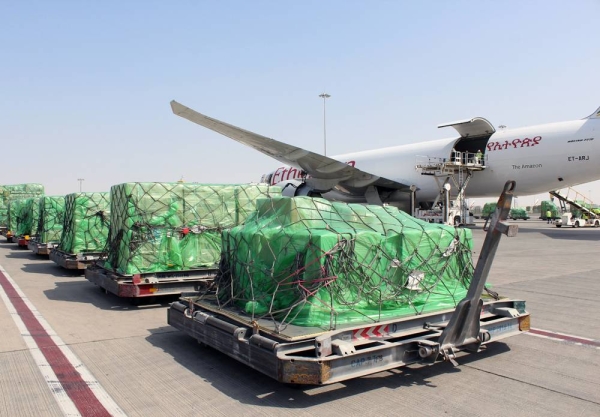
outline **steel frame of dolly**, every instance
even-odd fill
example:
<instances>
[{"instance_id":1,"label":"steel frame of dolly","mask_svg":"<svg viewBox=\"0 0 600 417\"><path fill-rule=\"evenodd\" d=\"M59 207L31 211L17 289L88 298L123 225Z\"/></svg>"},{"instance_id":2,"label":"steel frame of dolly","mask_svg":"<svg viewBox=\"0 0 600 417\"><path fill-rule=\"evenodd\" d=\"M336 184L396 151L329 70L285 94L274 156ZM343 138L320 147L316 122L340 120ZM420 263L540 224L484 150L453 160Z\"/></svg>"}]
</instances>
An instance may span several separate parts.
<instances>
[{"instance_id":1,"label":"steel frame of dolly","mask_svg":"<svg viewBox=\"0 0 600 417\"><path fill-rule=\"evenodd\" d=\"M93 252L78 254L70 254L60 250L54 247L49 254L49 258L58 265L66 269L75 270L84 270L98 259L101 253L91 253Z\"/></svg>"},{"instance_id":2,"label":"steel frame of dolly","mask_svg":"<svg viewBox=\"0 0 600 417\"><path fill-rule=\"evenodd\" d=\"M57 246L57 243L51 242L45 243L41 243L35 240L30 240L27 245L29 250L31 250L34 254L39 255L49 255L52 250Z\"/></svg>"},{"instance_id":3,"label":"steel frame of dolly","mask_svg":"<svg viewBox=\"0 0 600 417\"><path fill-rule=\"evenodd\" d=\"M109 292L121 297L133 298L163 296L170 295L179 295L185 292L196 291L215 278L217 271L215 268L209 268L175 271L170 271L129 275L122 275L103 268L99 261L98 263L91 265L85 270L85 278L95 284Z\"/></svg>"},{"instance_id":4,"label":"steel frame of dolly","mask_svg":"<svg viewBox=\"0 0 600 417\"><path fill-rule=\"evenodd\" d=\"M221 309L209 299L200 299L197 293L185 294L167 310L168 323L205 344L283 383L317 385L329 384L415 363L432 364L441 361L449 361L456 365L456 353L460 351L478 352L483 345L530 330L530 318L523 301L504 299L483 301L481 296L501 235L516 236L518 227L504 223L509 214L515 182L508 181L500 197L482 248L467 295L454 309L360 325L346 326L333 330L326 330L289 325L282 331L277 331L273 322L266 320L253 321L251 317L242 315L233 309Z\"/></svg>"}]
</instances>

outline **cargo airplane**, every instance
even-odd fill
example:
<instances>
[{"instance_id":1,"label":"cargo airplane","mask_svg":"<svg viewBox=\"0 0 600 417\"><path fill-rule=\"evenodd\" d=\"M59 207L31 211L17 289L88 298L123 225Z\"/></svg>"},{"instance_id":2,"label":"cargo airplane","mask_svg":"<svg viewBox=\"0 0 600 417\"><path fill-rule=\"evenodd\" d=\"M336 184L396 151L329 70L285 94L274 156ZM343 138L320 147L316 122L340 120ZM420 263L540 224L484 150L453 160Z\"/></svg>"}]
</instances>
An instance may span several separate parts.
<instances>
[{"instance_id":1,"label":"cargo airplane","mask_svg":"<svg viewBox=\"0 0 600 417\"><path fill-rule=\"evenodd\" d=\"M427 209L441 193L440 179L462 170L463 179L469 177L467 197L496 197L501 193L507 180L516 180L518 195L531 195L568 187L600 179L600 108L590 116L577 120L510 129L506 128L497 131L486 119L479 117L440 125L437 127L453 127L459 135L449 138L346 154L329 157L262 136L206 116L172 100L171 107L175 114L228 137L287 165L263 176L263 181L286 188L287 195L320 195L331 200L353 202L386 203L407 209L411 194L415 191L413 202Z\"/></svg>"}]
</instances>

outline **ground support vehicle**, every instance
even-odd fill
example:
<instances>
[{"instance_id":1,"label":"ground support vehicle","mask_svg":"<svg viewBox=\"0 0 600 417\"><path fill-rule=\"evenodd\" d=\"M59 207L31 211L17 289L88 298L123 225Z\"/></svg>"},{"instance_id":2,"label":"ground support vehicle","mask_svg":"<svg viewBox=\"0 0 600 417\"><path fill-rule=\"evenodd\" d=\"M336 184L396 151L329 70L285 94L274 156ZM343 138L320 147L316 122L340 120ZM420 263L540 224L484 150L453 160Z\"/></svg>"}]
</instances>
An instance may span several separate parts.
<instances>
[{"instance_id":1,"label":"ground support vehicle","mask_svg":"<svg viewBox=\"0 0 600 417\"><path fill-rule=\"evenodd\" d=\"M33 239L29 240L27 247L30 250L35 254L38 255L49 255L53 248L54 249L57 245L57 243L50 242L48 243L41 243L36 240Z\"/></svg>"},{"instance_id":2,"label":"ground support vehicle","mask_svg":"<svg viewBox=\"0 0 600 417\"><path fill-rule=\"evenodd\" d=\"M7 243L13 243L14 241L14 237L13 233L9 230L7 230L1 235L5 236Z\"/></svg>"},{"instance_id":3,"label":"ground support vehicle","mask_svg":"<svg viewBox=\"0 0 600 417\"><path fill-rule=\"evenodd\" d=\"M19 236L15 238L13 238L13 242L15 239L17 243L19 248L27 248L30 240L31 240L31 237L28 235L24 235L26 236Z\"/></svg>"},{"instance_id":4,"label":"ground support vehicle","mask_svg":"<svg viewBox=\"0 0 600 417\"><path fill-rule=\"evenodd\" d=\"M53 248L49 254L50 259L58 265L66 269L77 270L85 270L90 265L99 259L101 253L85 252L87 253L73 254L67 253L56 248Z\"/></svg>"},{"instance_id":5,"label":"ground support vehicle","mask_svg":"<svg viewBox=\"0 0 600 417\"><path fill-rule=\"evenodd\" d=\"M504 299L482 299L485 283L501 235L516 236L517 226L504 223L509 213L514 182L508 182L500 198L479 257L466 297L453 309L359 325L353 324L329 329L288 325L282 329L272 320L255 320L231 307L219 307L215 301L216 295L200 297L200 292L184 294L168 308L168 323L198 340L283 383L318 385L329 384L414 363L431 364L446 360L456 364L456 352L461 351L478 352L482 345L529 330L531 320L524 301Z\"/></svg>"},{"instance_id":6,"label":"ground support vehicle","mask_svg":"<svg viewBox=\"0 0 600 417\"><path fill-rule=\"evenodd\" d=\"M191 291L196 291L214 279L217 272L217 268L208 268L176 271L172 271L126 275L122 275L103 268L101 260L89 266L85 271L85 275L86 279L109 292L121 297L133 298L172 295L177 295Z\"/></svg>"},{"instance_id":7,"label":"ground support vehicle","mask_svg":"<svg viewBox=\"0 0 600 417\"><path fill-rule=\"evenodd\" d=\"M581 227L600 227L600 219L596 218L587 218L587 219L575 217L572 212L565 212L560 219L555 221L556 227L568 226L576 228Z\"/></svg>"}]
</instances>

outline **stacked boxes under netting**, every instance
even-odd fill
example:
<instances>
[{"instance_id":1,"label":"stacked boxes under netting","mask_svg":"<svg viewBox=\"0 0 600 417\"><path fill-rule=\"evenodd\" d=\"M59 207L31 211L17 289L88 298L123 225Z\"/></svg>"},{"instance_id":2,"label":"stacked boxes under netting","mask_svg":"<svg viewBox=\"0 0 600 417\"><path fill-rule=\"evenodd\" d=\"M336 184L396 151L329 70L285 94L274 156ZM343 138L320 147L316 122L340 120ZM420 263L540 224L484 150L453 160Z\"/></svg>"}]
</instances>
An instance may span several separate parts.
<instances>
[{"instance_id":1,"label":"stacked boxes under netting","mask_svg":"<svg viewBox=\"0 0 600 417\"><path fill-rule=\"evenodd\" d=\"M16 236L31 236L37 231L38 221L39 223L40 210L39 201L41 197L31 197L26 199L21 206L18 214L17 215L17 225Z\"/></svg>"},{"instance_id":2,"label":"stacked boxes under netting","mask_svg":"<svg viewBox=\"0 0 600 417\"><path fill-rule=\"evenodd\" d=\"M111 187L111 225L104 268L111 270L123 275L208 268L214 268L219 263L221 252L221 231L244 222L255 209L255 203L258 198L281 194L280 188L266 185L212 185L185 183L126 183Z\"/></svg>"},{"instance_id":3,"label":"stacked boxes under netting","mask_svg":"<svg viewBox=\"0 0 600 417\"><path fill-rule=\"evenodd\" d=\"M19 220L21 216L21 212L26 200L24 199L17 199L9 202L8 207L8 230L13 231L13 234L17 233L18 225Z\"/></svg>"},{"instance_id":4,"label":"stacked boxes under netting","mask_svg":"<svg viewBox=\"0 0 600 417\"><path fill-rule=\"evenodd\" d=\"M105 248L109 231L110 221L110 194L107 192L89 192L87 193L73 193L65 196L65 210L62 235L57 249L67 254L75 254L98 253L102 252Z\"/></svg>"},{"instance_id":5,"label":"stacked boxes under netting","mask_svg":"<svg viewBox=\"0 0 600 417\"><path fill-rule=\"evenodd\" d=\"M60 241L63 228L65 205L65 196L44 196L39 198L39 220L37 226L37 230L35 233L37 242L42 244L53 243L57 243Z\"/></svg>"},{"instance_id":6,"label":"stacked boxes under netting","mask_svg":"<svg viewBox=\"0 0 600 417\"><path fill-rule=\"evenodd\" d=\"M30 184L0 185L0 226L8 226L8 216L9 209L8 207L10 202L16 200L21 200L32 197L38 197L44 195L44 186L41 184L32 183ZM13 233L16 229L12 229Z\"/></svg>"},{"instance_id":7,"label":"stacked boxes under netting","mask_svg":"<svg viewBox=\"0 0 600 417\"><path fill-rule=\"evenodd\" d=\"M220 275L207 295L217 292L216 302L222 307L241 309L253 319L267 318L283 326L290 324L334 329L338 324L377 321L454 307L465 295L473 274L472 255L472 235L470 230L429 223L418 220L392 207L337 203L306 197L265 199L258 202L258 210L243 225L223 232L223 259Z\"/></svg>"}]
</instances>

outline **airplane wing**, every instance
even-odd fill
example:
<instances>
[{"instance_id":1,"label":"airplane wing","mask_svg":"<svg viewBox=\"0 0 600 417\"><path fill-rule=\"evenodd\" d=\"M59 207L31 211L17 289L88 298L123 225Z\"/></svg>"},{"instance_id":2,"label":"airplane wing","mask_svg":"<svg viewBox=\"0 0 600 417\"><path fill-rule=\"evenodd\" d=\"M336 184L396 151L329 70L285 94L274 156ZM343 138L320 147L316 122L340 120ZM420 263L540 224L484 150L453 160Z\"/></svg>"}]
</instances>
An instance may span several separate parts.
<instances>
[{"instance_id":1,"label":"airplane wing","mask_svg":"<svg viewBox=\"0 0 600 417\"><path fill-rule=\"evenodd\" d=\"M283 163L302 170L308 174L307 183L317 190L328 190L338 187L347 190L357 191L364 190L370 186L376 186L399 190L409 190L409 185L401 183L362 171L343 162L281 142L257 134L223 122L199 113L175 101L170 102L173 113L177 115L214 131L252 148Z\"/></svg>"}]
</instances>

